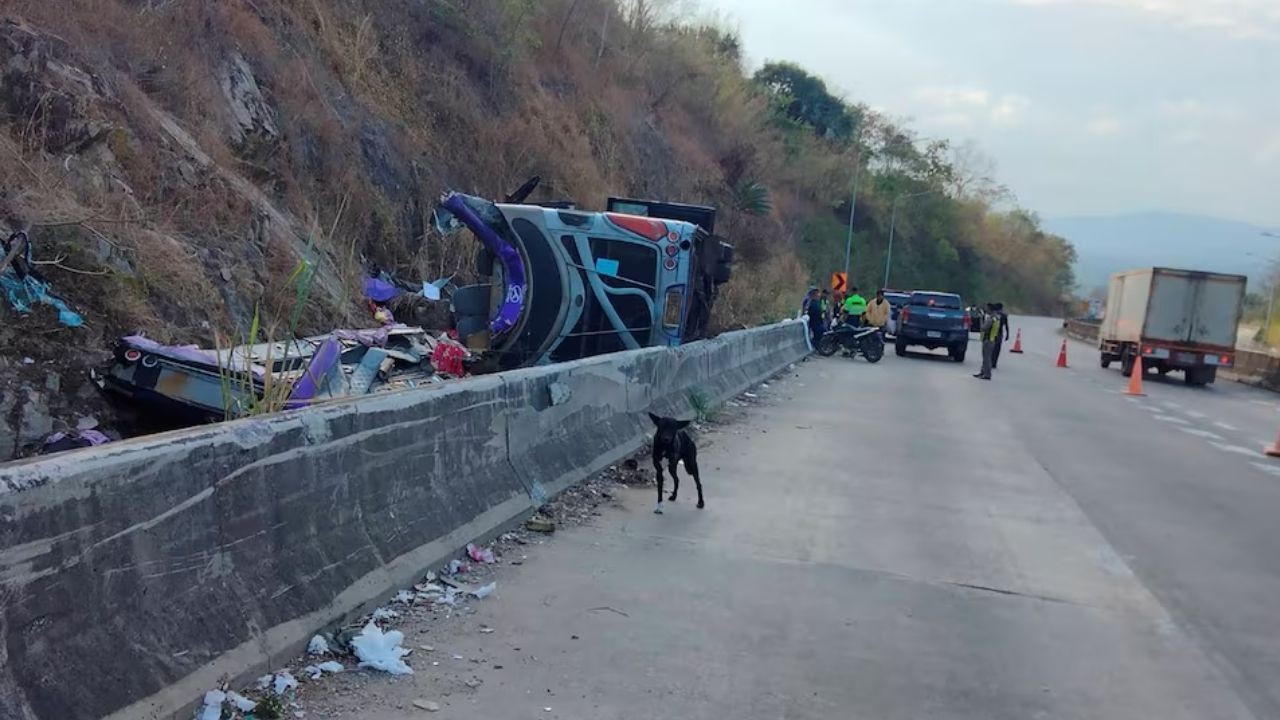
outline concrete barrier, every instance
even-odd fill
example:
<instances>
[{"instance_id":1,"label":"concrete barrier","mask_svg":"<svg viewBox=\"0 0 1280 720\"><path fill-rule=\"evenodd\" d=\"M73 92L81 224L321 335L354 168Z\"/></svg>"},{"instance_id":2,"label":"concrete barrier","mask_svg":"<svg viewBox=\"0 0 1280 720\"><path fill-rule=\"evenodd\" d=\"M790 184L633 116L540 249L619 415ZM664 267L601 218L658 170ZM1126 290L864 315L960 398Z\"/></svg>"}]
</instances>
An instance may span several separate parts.
<instances>
[{"instance_id":1,"label":"concrete barrier","mask_svg":"<svg viewBox=\"0 0 1280 720\"><path fill-rule=\"evenodd\" d=\"M650 430L645 410L689 416L688 394L696 389L719 401L779 371L808 353L803 324L790 323L736 333L675 349L650 349L471 380L129 441L0 467L0 716L9 720L76 720L174 717L225 677L248 678L276 668L298 653L310 636L325 625L368 609L471 542L521 520L549 497L638 447Z\"/></svg>"},{"instance_id":2,"label":"concrete barrier","mask_svg":"<svg viewBox=\"0 0 1280 720\"><path fill-rule=\"evenodd\" d=\"M1090 342L1098 342L1101 324L1101 321L1092 321L1086 320L1072 319L1066 321L1066 331L1069 336L1079 340Z\"/></svg>"}]
</instances>

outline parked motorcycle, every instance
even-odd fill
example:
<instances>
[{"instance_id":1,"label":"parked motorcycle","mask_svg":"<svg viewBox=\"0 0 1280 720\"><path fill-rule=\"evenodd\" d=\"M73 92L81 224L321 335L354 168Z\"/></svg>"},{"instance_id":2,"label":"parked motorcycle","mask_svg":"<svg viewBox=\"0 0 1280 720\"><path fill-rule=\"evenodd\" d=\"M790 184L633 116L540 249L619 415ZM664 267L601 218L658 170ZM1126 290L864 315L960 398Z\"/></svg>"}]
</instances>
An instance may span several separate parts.
<instances>
[{"instance_id":1,"label":"parked motorcycle","mask_svg":"<svg viewBox=\"0 0 1280 720\"><path fill-rule=\"evenodd\" d=\"M884 354L885 346L883 336L877 327L856 327L846 324L841 324L824 333L817 343L816 351L822 357L830 357L843 348L849 357L855 357L860 354L870 363L878 363Z\"/></svg>"}]
</instances>

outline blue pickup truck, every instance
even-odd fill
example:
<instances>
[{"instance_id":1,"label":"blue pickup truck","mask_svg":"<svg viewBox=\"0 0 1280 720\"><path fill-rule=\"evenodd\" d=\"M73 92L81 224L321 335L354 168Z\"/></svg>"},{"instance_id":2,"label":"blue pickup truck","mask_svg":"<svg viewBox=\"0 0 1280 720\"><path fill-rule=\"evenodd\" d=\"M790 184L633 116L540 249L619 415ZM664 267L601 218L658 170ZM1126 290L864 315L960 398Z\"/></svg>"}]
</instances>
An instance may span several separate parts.
<instances>
[{"instance_id":1,"label":"blue pickup truck","mask_svg":"<svg viewBox=\"0 0 1280 720\"><path fill-rule=\"evenodd\" d=\"M959 295L951 293L916 291L911 293L909 301L899 312L895 342L895 353L899 356L904 356L909 346L923 346L931 350L945 347L954 361L964 363L969 340L968 316Z\"/></svg>"}]
</instances>

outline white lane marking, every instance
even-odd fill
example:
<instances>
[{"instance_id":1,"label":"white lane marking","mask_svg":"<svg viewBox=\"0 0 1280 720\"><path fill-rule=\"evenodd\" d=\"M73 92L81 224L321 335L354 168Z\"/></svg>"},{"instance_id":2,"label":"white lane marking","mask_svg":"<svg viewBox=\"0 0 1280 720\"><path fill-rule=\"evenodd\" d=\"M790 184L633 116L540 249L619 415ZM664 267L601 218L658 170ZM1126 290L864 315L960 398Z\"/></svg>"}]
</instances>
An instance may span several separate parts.
<instances>
[{"instance_id":1,"label":"white lane marking","mask_svg":"<svg viewBox=\"0 0 1280 720\"><path fill-rule=\"evenodd\" d=\"M1237 454L1256 457L1258 453L1256 450L1241 446L1228 444L1220 442L1209 442L1212 446L1222 451Z\"/></svg>"},{"instance_id":2,"label":"white lane marking","mask_svg":"<svg viewBox=\"0 0 1280 720\"><path fill-rule=\"evenodd\" d=\"M1179 430L1187 434L1206 439L1221 441L1225 439L1223 437L1210 431L1193 428L1180 427Z\"/></svg>"},{"instance_id":3,"label":"white lane marking","mask_svg":"<svg viewBox=\"0 0 1280 720\"><path fill-rule=\"evenodd\" d=\"M1193 418L1198 419L1206 419L1208 416L1205 414L1197 411L1191 410L1185 410L1185 414Z\"/></svg>"},{"instance_id":4,"label":"white lane marking","mask_svg":"<svg viewBox=\"0 0 1280 720\"><path fill-rule=\"evenodd\" d=\"M1157 414L1153 416L1156 420L1181 425L1189 425L1189 422L1181 418Z\"/></svg>"},{"instance_id":5,"label":"white lane marking","mask_svg":"<svg viewBox=\"0 0 1280 720\"><path fill-rule=\"evenodd\" d=\"M1257 468L1274 476L1280 477L1280 465L1260 462L1253 462L1252 465Z\"/></svg>"},{"instance_id":6,"label":"white lane marking","mask_svg":"<svg viewBox=\"0 0 1280 720\"><path fill-rule=\"evenodd\" d=\"M1231 431L1238 431L1238 428L1227 423L1219 421L1215 421L1214 425L1224 430Z\"/></svg>"},{"instance_id":7,"label":"white lane marking","mask_svg":"<svg viewBox=\"0 0 1280 720\"><path fill-rule=\"evenodd\" d=\"M1182 409L1183 406L1177 403L1176 403L1166 401L1161 403L1166 407L1171 409L1178 410Z\"/></svg>"},{"instance_id":8,"label":"white lane marking","mask_svg":"<svg viewBox=\"0 0 1280 720\"><path fill-rule=\"evenodd\" d=\"M1269 407L1273 404L1267 401L1259 400L1254 400L1250 400L1251 403L1258 405Z\"/></svg>"}]
</instances>

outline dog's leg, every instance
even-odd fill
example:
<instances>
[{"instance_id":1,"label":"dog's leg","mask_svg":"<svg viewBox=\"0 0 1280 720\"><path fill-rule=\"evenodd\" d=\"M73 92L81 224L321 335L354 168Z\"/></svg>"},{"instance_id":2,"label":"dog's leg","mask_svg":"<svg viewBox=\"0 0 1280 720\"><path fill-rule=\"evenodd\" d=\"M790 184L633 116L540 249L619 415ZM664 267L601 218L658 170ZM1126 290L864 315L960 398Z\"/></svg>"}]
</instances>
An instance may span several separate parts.
<instances>
[{"instance_id":1,"label":"dog's leg","mask_svg":"<svg viewBox=\"0 0 1280 720\"><path fill-rule=\"evenodd\" d=\"M679 485L677 458L671 456L668 467L673 481L673 489L668 499L669 501L673 502L677 500Z\"/></svg>"},{"instance_id":2,"label":"dog's leg","mask_svg":"<svg viewBox=\"0 0 1280 720\"><path fill-rule=\"evenodd\" d=\"M696 487L698 496L697 509L703 509L705 505L696 456L696 451L690 451L684 459L686 471L693 477Z\"/></svg>"},{"instance_id":3,"label":"dog's leg","mask_svg":"<svg viewBox=\"0 0 1280 720\"><path fill-rule=\"evenodd\" d=\"M661 462L661 458L655 454L653 460L655 471L658 496L657 504L654 511L655 514L663 514L663 508L664 477Z\"/></svg>"}]
</instances>

